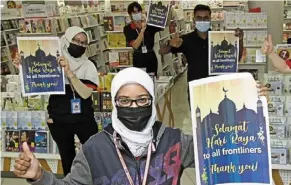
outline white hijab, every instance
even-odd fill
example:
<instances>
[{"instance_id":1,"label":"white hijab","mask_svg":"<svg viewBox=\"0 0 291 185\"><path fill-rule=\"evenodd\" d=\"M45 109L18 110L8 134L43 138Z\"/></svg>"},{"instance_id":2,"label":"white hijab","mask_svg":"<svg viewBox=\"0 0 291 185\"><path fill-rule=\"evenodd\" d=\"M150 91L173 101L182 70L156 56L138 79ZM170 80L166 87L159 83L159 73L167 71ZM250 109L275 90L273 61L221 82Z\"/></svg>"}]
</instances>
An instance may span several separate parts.
<instances>
[{"instance_id":1,"label":"white hijab","mask_svg":"<svg viewBox=\"0 0 291 185\"><path fill-rule=\"evenodd\" d=\"M67 29L64 35L60 38L61 48L61 56L65 57L68 61L69 62L70 70L80 79L89 80L97 85L99 84L97 70L93 63L87 58L85 53L80 57L79 58L75 58L70 55L68 51L68 48L73 39L78 33L82 33L86 34L88 40L88 44L90 43L88 35L85 30L81 28L76 26L72 26ZM66 79L66 83L68 83L67 81Z\"/></svg>"},{"instance_id":2,"label":"white hijab","mask_svg":"<svg viewBox=\"0 0 291 185\"><path fill-rule=\"evenodd\" d=\"M155 101L154 85L153 81L149 75L141 69L133 67L131 67L123 70L118 73L114 78L112 82L111 91L113 107L112 116L112 125L115 131L121 136L123 141L127 144L130 150L135 157L139 157L145 154L147 148L150 142L153 138L152 127L156 120L156 108L154 103ZM140 132L130 130L126 127L123 124L117 117L117 112L115 104L115 97L119 90L122 86L127 84L131 84L133 83L138 84L143 86L149 93L153 97L152 111L152 115L148 122L148 123L144 130Z\"/></svg>"}]
</instances>

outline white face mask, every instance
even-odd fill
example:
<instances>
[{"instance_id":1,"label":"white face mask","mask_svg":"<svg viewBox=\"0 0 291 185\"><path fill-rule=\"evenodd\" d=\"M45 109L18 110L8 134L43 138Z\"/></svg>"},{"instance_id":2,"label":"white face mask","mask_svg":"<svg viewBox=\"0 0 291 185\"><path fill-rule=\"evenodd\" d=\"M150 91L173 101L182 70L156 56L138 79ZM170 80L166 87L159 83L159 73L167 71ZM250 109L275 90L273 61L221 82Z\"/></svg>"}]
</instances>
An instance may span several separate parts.
<instances>
[{"instance_id":1,"label":"white face mask","mask_svg":"<svg viewBox=\"0 0 291 185\"><path fill-rule=\"evenodd\" d=\"M196 29L199 31L203 33L208 31L210 27L210 21L196 21L195 24Z\"/></svg>"},{"instance_id":2,"label":"white face mask","mask_svg":"<svg viewBox=\"0 0 291 185\"><path fill-rule=\"evenodd\" d=\"M142 18L142 14L140 13L134 13L136 14L132 14L132 19L135 21L140 21Z\"/></svg>"}]
</instances>

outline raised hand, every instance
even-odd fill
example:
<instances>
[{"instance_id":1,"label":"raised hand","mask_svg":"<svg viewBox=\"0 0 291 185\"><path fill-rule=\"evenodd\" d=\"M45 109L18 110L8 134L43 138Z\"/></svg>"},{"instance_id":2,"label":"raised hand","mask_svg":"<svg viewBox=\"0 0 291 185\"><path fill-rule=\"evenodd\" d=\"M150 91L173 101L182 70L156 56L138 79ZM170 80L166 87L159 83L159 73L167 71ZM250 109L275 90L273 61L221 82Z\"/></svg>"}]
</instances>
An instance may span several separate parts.
<instances>
[{"instance_id":1,"label":"raised hand","mask_svg":"<svg viewBox=\"0 0 291 185\"><path fill-rule=\"evenodd\" d=\"M240 38L239 39L239 40L243 40L244 34L243 30L239 28L238 27L235 31L235 36Z\"/></svg>"},{"instance_id":2,"label":"raised hand","mask_svg":"<svg viewBox=\"0 0 291 185\"><path fill-rule=\"evenodd\" d=\"M261 49L263 54L269 55L270 54L273 52L273 46L272 39L271 35L268 35L268 37L264 42Z\"/></svg>"},{"instance_id":3,"label":"raised hand","mask_svg":"<svg viewBox=\"0 0 291 185\"><path fill-rule=\"evenodd\" d=\"M183 41L183 39L179 37L179 35L177 32L172 39L170 41L170 46L177 48L178 48L182 45Z\"/></svg>"},{"instance_id":4,"label":"raised hand","mask_svg":"<svg viewBox=\"0 0 291 185\"><path fill-rule=\"evenodd\" d=\"M15 162L14 169L14 173L19 177L28 179L39 180L42 176L42 170L40 166L39 162L34 155L30 150L26 142L24 142L22 146L24 152L20 154L18 159Z\"/></svg>"},{"instance_id":5,"label":"raised hand","mask_svg":"<svg viewBox=\"0 0 291 185\"><path fill-rule=\"evenodd\" d=\"M21 65L21 61L22 63L21 58L21 57L19 53L16 53L15 57L12 62L14 66L18 69L19 69L19 65Z\"/></svg>"}]
</instances>

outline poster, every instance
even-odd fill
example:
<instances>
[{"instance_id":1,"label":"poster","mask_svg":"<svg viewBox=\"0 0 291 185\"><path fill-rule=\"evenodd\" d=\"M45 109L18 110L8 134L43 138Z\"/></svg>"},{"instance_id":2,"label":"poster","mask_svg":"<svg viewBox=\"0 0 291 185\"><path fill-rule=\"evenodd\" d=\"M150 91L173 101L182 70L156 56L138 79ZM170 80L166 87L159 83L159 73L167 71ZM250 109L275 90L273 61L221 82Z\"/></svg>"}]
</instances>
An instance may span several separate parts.
<instances>
[{"instance_id":1,"label":"poster","mask_svg":"<svg viewBox=\"0 0 291 185\"><path fill-rule=\"evenodd\" d=\"M206 78L190 82L190 95L192 115L193 130L196 172L196 185L209 185L220 184L236 185L251 184L255 185L264 184L272 185L270 148L269 133L269 123L266 97L258 97L256 83L251 74L247 73L238 73Z\"/></svg>"},{"instance_id":2,"label":"poster","mask_svg":"<svg viewBox=\"0 0 291 185\"><path fill-rule=\"evenodd\" d=\"M233 31L210 31L209 34L209 75L218 75L223 74L236 73L238 70L238 64L239 38L235 36Z\"/></svg>"},{"instance_id":3,"label":"poster","mask_svg":"<svg viewBox=\"0 0 291 185\"><path fill-rule=\"evenodd\" d=\"M147 17L147 25L155 26L156 27L165 28L167 22L168 14L170 7L170 5L168 1L163 1L151 0L149 6Z\"/></svg>"},{"instance_id":4,"label":"poster","mask_svg":"<svg viewBox=\"0 0 291 185\"><path fill-rule=\"evenodd\" d=\"M59 37L18 37L17 39L19 52L21 56L22 64L19 69L21 73L22 92L23 96L39 95L50 94L65 94L64 71L57 63L57 57L59 56L60 48Z\"/></svg>"},{"instance_id":5,"label":"poster","mask_svg":"<svg viewBox=\"0 0 291 185\"><path fill-rule=\"evenodd\" d=\"M291 58L291 44L279 44L277 45L276 46L276 50L275 50L276 52L282 59L287 60Z\"/></svg>"}]
</instances>

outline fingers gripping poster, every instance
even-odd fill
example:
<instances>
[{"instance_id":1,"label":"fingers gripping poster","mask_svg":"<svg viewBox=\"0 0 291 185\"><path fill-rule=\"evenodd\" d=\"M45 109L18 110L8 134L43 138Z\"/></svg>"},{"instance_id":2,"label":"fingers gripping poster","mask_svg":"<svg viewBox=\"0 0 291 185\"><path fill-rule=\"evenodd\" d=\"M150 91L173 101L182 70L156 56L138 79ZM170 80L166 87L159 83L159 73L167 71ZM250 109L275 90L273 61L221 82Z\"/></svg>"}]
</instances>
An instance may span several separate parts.
<instances>
[{"instance_id":1,"label":"fingers gripping poster","mask_svg":"<svg viewBox=\"0 0 291 185\"><path fill-rule=\"evenodd\" d=\"M256 83L250 73L239 73L219 76L189 82L192 116L194 144L196 171L196 177L197 185L212 185L223 184L234 185L251 184L255 185L264 184L272 184L271 167L268 115L266 97L258 97Z\"/></svg>"},{"instance_id":2,"label":"fingers gripping poster","mask_svg":"<svg viewBox=\"0 0 291 185\"><path fill-rule=\"evenodd\" d=\"M58 64L57 59L60 55L60 51L59 38L57 37L17 37L18 46L18 50L20 54L20 58L22 62L19 68L20 68L22 87L22 92L23 96L27 96L49 94L65 94L64 71Z\"/></svg>"}]
</instances>

